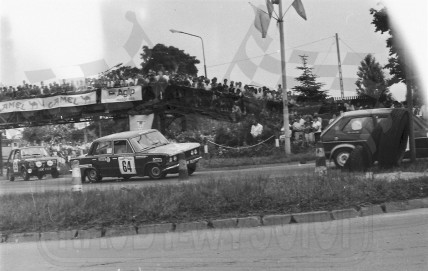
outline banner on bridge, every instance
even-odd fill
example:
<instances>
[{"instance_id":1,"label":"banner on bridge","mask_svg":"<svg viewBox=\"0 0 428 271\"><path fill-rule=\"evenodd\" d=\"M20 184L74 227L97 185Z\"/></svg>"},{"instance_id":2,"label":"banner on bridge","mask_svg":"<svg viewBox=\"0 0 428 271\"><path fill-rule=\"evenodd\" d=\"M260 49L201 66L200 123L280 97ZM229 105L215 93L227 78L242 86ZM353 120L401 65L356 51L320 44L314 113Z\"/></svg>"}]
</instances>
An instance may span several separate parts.
<instances>
[{"instance_id":1,"label":"banner on bridge","mask_svg":"<svg viewBox=\"0 0 428 271\"><path fill-rule=\"evenodd\" d=\"M117 88L106 89L102 89L101 94L101 103L109 103L128 102L140 100L142 100L142 87L140 86L129 86L125 87Z\"/></svg>"},{"instance_id":2,"label":"banner on bridge","mask_svg":"<svg viewBox=\"0 0 428 271\"><path fill-rule=\"evenodd\" d=\"M48 97L17 100L0 102L0 113L21 112L28 111L32 111L45 110L64 107L71 107L89 105L96 103L96 91L91 92L79 94L67 95L59 95Z\"/></svg>"}]
</instances>

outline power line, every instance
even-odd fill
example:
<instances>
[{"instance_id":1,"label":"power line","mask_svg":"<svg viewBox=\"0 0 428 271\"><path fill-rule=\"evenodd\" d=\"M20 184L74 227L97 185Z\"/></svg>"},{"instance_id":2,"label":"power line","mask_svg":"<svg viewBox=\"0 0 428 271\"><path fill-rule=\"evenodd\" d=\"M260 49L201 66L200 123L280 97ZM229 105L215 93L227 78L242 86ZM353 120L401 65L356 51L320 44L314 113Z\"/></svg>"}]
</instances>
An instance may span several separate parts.
<instances>
[{"instance_id":1,"label":"power line","mask_svg":"<svg viewBox=\"0 0 428 271\"><path fill-rule=\"evenodd\" d=\"M209 68L214 67L235 63L246 61L257 58L269 55L277 54L280 51L278 50L273 52L272 52L256 56L246 58L235 61L222 63L208 66ZM334 36L331 36L324 38L311 42L288 48L285 50L290 50L303 47L329 39L334 38Z\"/></svg>"}]
</instances>

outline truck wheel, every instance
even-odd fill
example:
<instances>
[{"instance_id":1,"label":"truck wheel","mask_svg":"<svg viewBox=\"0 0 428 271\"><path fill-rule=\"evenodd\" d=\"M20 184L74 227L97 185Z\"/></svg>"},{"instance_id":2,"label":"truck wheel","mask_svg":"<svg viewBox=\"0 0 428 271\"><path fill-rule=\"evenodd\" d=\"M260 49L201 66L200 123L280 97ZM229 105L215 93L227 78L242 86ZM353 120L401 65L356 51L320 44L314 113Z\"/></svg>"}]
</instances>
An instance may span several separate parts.
<instances>
[{"instance_id":1,"label":"truck wheel","mask_svg":"<svg viewBox=\"0 0 428 271\"><path fill-rule=\"evenodd\" d=\"M51 174L52 178L58 178L59 176L59 172L57 171L53 171Z\"/></svg>"},{"instance_id":2,"label":"truck wheel","mask_svg":"<svg viewBox=\"0 0 428 271\"><path fill-rule=\"evenodd\" d=\"M161 179L165 177L166 175L164 172L163 174L161 168L157 165L150 165L147 170L148 172L149 177L152 179Z\"/></svg>"},{"instance_id":3,"label":"truck wheel","mask_svg":"<svg viewBox=\"0 0 428 271\"><path fill-rule=\"evenodd\" d=\"M345 164L349 157L351 152L352 152L352 149L348 148L341 148L337 150L336 150L333 155L333 160L336 166L337 167L341 169L344 168Z\"/></svg>"},{"instance_id":4,"label":"truck wheel","mask_svg":"<svg viewBox=\"0 0 428 271\"><path fill-rule=\"evenodd\" d=\"M188 168L188 174L189 176L193 174L195 172L196 168L196 164L192 165L189 165Z\"/></svg>"},{"instance_id":5,"label":"truck wheel","mask_svg":"<svg viewBox=\"0 0 428 271\"><path fill-rule=\"evenodd\" d=\"M102 178L99 174L98 171L94 168L90 168L92 169L88 169L85 173L90 183L91 182L97 182L102 180Z\"/></svg>"},{"instance_id":6,"label":"truck wheel","mask_svg":"<svg viewBox=\"0 0 428 271\"><path fill-rule=\"evenodd\" d=\"M9 168L7 171L7 179L12 182L15 180L15 176L14 178L13 174L10 173Z\"/></svg>"},{"instance_id":7,"label":"truck wheel","mask_svg":"<svg viewBox=\"0 0 428 271\"><path fill-rule=\"evenodd\" d=\"M21 174L24 180L24 181L28 181L30 178L30 176L27 172L25 168L22 168L21 170Z\"/></svg>"}]
</instances>

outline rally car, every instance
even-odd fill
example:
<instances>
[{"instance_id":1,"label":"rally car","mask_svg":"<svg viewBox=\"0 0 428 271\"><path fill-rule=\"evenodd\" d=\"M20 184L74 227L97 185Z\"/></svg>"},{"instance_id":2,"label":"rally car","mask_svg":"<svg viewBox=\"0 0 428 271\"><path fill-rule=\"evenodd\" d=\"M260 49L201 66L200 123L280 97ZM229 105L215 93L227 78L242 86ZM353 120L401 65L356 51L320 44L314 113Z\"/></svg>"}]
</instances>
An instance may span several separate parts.
<instances>
[{"instance_id":1,"label":"rally car","mask_svg":"<svg viewBox=\"0 0 428 271\"><path fill-rule=\"evenodd\" d=\"M394 125L392 117L393 112L398 113L403 113L408 111L405 109L399 109L381 108L379 109L361 110L346 112L335 120L322 132L321 138L325 152L326 158L333 160L338 168L343 168L353 149L357 146L361 146L366 149L369 156L366 160L377 161L380 155L394 156L401 158L408 158L409 154L408 141L404 140L400 141L401 137L407 139L408 133L405 129L406 121L397 121ZM428 127L427 120L412 115L414 132L416 157L421 158L428 157ZM388 149L381 149L382 141L394 140L395 136L397 144ZM377 140L373 139L374 129L378 126L382 127L382 133L385 135ZM398 155L393 155L393 151Z\"/></svg>"},{"instance_id":2,"label":"rally car","mask_svg":"<svg viewBox=\"0 0 428 271\"><path fill-rule=\"evenodd\" d=\"M163 178L170 173L178 173L179 162L178 157L179 153L184 153L187 165L189 176L195 171L197 162L201 159L200 143L171 143L158 131L153 128L148 130L123 132L109 135L95 140L91 145L88 154L71 160L77 160L81 169L82 176L90 182L94 182L101 181L103 177L120 177L126 180L135 176L148 176L153 179L159 179Z\"/></svg>"},{"instance_id":3,"label":"rally car","mask_svg":"<svg viewBox=\"0 0 428 271\"><path fill-rule=\"evenodd\" d=\"M14 149L10 152L8 159L6 163L7 173L7 177L10 181L14 181L16 177L22 177L25 181L29 180L31 176L36 176L40 179L42 179L44 175L49 174L54 178L58 178L59 174L58 162L57 157L51 157L48 151L42 146L33 146L29 147L26 147Z\"/></svg>"}]
</instances>

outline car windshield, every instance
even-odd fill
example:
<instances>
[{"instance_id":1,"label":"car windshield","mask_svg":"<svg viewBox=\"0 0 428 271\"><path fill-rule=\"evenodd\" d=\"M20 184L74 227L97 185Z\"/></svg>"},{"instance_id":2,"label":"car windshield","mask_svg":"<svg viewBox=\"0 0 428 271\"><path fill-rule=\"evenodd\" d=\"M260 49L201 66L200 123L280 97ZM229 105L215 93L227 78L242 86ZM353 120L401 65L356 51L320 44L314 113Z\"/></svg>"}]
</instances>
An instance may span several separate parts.
<instances>
[{"instance_id":1,"label":"car windshield","mask_svg":"<svg viewBox=\"0 0 428 271\"><path fill-rule=\"evenodd\" d=\"M153 131L153 132L146 133L130 139L132 143L137 149L137 151L139 151L159 146L167 144L169 144L169 142L161 133L157 131Z\"/></svg>"},{"instance_id":2,"label":"car windshield","mask_svg":"<svg viewBox=\"0 0 428 271\"><path fill-rule=\"evenodd\" d=\"M21 151L21 155L24 156L49 156L48 153L45 148L41 147L33 147L35 148L30 148L22 149Z\"/></svg>"}]
</instances>

